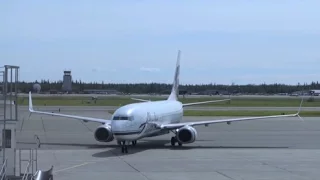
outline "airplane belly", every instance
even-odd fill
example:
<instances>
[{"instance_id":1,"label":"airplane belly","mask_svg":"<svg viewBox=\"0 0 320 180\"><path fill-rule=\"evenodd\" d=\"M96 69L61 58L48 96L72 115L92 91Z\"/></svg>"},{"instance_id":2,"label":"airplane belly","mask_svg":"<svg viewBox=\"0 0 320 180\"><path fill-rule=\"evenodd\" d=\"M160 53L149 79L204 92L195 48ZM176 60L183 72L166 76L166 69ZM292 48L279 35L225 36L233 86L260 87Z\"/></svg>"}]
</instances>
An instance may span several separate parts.
<instances>
[{"instance_id":1,"label":"airplane belly","mask_svg":"<svg viewBox=\"0 0 320 180\"><path fill-rule=\"evenodd\" d=\"M139 137L142 135L138 134L130 134L126 135L115 135L115 138L120 141L133 141L141 138Z\"/></svg>"}]
</instances>

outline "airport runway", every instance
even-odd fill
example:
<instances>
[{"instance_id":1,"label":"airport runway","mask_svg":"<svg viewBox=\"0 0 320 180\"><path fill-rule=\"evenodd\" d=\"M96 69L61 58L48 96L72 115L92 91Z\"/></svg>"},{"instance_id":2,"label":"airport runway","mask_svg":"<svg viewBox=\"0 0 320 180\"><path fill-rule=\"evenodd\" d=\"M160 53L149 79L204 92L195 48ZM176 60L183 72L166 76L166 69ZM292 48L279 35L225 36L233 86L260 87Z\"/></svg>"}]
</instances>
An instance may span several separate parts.
<instances>
[{"instance_id":1,"label":"airport runway","mask_svg":"<svg viewBox=\"0 0 320 180\"><path fill-rule=\"evenodd\" d=\"M300 108L298 106L296 107L219 107L199 106L188 106L190 107L185 107L184 110L190 110L211 111L296 111ZM35 106L35 109L41 110L48 111L58 112L59 108L61 112L65 113L83 111L113 111L120 107L118 106ZM320 107L302 107L302 111L320 111ZM23 111L23 112L28 110L28 106L21 106L20 105L19 110Z\"/></svg>"},{"instance_id":2,"label":"airport runway","mask_svg":"<svg viewBox=\"0 0 320 180\"><path fill-rule=\"evenodd\" d=\"M270 179L293 180L318 179L320 175L319 169L320 165L320 118L304 118L304 122L296 118L290 118L275 120L252 121L232 123L231 125L223 124L218 124L207 127L197 127L198 133L198 138L196 142L179 147L170 147L170 135L147 139L139 141L136 147L129 147L129 154L122 155L115 142L105 144L96 142L93 136L93 131L100 124L92 123L84 123L80 121L41 115L32 115L28 120L29 112L20 110L20 121L17 128L18 147L36 147L34 135L38 135L41 143L38 152L38 168L45 170L54 165L54 179L68 180L73 179L123 179L138 180L142 179L151 180L176 179L229 180L249 180ZM88 116L109 118L110 114L103 110L87 111L73 107L75 111L67 113ZM211 119L217 119L217 117L185 117L183 121Z\"/></svg>"}]
</instances>

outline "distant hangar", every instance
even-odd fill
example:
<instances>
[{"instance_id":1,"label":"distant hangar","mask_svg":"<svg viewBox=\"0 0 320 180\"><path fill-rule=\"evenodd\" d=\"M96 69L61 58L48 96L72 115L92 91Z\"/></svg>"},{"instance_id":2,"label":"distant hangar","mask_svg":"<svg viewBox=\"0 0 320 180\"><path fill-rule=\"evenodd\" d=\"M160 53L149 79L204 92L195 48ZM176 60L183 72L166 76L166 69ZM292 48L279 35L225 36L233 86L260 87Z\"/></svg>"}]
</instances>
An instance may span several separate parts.
<instances>
[{"instance_id":1,"label":"distant hangar","mask_svg":"<svg viewBox=\"0 0 320 180\"><path fill-rule=\"evenodd\" d=\"M320 90L310 90L309 92L310 94L315 96L319 96L320 92Z\"/></svg>"}]
</instances>

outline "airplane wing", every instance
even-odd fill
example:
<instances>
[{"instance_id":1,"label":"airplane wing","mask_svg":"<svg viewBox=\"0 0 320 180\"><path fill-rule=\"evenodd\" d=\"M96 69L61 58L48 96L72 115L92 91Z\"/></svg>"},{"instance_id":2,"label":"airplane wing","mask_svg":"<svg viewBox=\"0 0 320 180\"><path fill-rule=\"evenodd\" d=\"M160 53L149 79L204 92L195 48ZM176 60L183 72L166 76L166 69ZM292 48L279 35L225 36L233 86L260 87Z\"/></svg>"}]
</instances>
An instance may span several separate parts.
<instances>
[{"instance_id":1,"label":"airplane wing","mask_svg":"<svg viewBox=\"0 0 320 180\"><path fill-rule=\"evenodd\" d=\"M150 100L146 100L137 98L130 98L133 100L144 102L150 102Z\"/></svg>"},{"instance_id":2,"label":"airplane wing","mask_svg":"<svg viewBox=\"0 0 320 180\"><path fill-rule=\"evenodd\" d=\"M221 99L223 100L219 100L205 101L199 102L189 103L183 104L183 107L188 106L196 105L203 104L212 103L219 102L228 101L232 99Z\"/></svg>"},{"instance_id":3,"label":"airplane wing","mask_svg":"<svg viewBox=\"0 0 320 180\"><path fill-rule=\"evenodd\" d=\"M38 111L34 110L33 107L32 101L31 92L29 92L29 111L32 113L48 115L56 116L61 117L71 118L80 120L96 122L107 124L111 124L111 120L102 119L89 117L80 116L72 115L63 114L50 112Z\"/></svg>"},{"instance_id":4,"label":"airplane wing","mask_svg":"<svg viewBox=\"0 0 320 180\"><path fill-rule=\"evenodd\" d=\"M192 122L179 123L169 124L158 124L158 127L162 129L175 129L180 128L184 126L192 126L205 125L217 123L227 123L239 121L254 120L258 120L275 118L288 117L299 117L301 120L301 118L299 115L299 114L301 110L301 104L302 106L303 98L302 100L298 112L294 114L282 115L263 116L258 117L254 117L236 118L227 119L213 120L202 121Z\"/></svg>"}]
</instances>

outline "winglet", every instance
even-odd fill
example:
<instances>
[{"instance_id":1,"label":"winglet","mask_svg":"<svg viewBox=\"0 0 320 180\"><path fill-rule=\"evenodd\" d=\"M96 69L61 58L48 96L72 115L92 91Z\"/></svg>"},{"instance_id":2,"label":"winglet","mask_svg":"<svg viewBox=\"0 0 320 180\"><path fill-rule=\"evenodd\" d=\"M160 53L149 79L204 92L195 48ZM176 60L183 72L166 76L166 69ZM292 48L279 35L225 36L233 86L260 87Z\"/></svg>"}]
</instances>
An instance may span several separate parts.
<instances>
[{"instance_id":1,"label":"winglet","mask_svg":"<svg viewBox=\"0 0 320 180\"><path fill-rule=\"evenodd\" d=\"M301 111L302 107L303 99L304 99L302 96L302 98L297 114L296 112L296 117L297 115L300 119L300 120L304 121L303 118L302 119L300 115L299 115Z\"/></svg>"},{"instance_id":2,"label":"winglet","mask_svg":"<svg viewBox=\"0 0 320 180\"><path fill-rule=\"evenodd\" d=\"M300 113L303 101L303 96L302 98L298 112L299 113Z\"/></svg>"},{"instance_id":3,"label":"winglet","mask_svg":"<svg viewBox=\"0 0 320 180\"><path fill-rule=\"evenodd\" d=\"M31 112L35 111L33 109L32 97L31 96L31 91L29 91L29 111Z\"/></svg>"}]
</instances>

